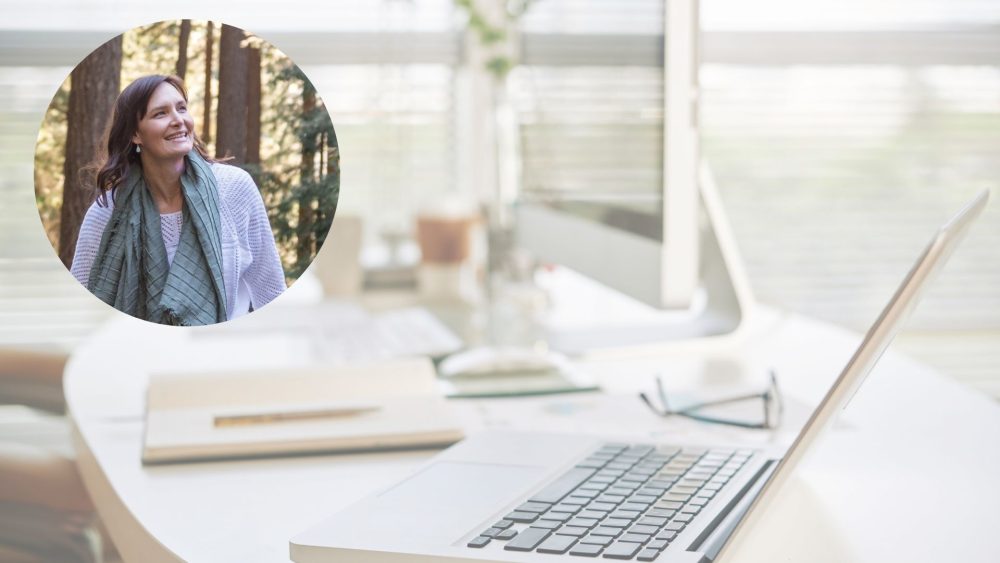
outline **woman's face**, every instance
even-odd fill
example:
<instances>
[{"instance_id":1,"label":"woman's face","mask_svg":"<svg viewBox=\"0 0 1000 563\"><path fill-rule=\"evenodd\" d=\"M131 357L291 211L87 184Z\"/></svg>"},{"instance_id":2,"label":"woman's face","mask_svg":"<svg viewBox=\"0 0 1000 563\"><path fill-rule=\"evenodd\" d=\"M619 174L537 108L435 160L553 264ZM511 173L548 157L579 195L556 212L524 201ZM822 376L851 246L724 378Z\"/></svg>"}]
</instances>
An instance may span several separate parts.
<instances>
[{"instance_id":1,"label":"woman's face","mask_svg":"<svg viewBox=\"0 0 1000 563\"><path fill-rule=\"evenodd\" d=\"M193 147L194 121L187 108L187 103L179 91L171 83L163 82L155 89L149 100L145 114L139 122L137 131L133 137L133 143L140 147L147 158L172 159L185 156Z\"/></svg>"}]
</instances>

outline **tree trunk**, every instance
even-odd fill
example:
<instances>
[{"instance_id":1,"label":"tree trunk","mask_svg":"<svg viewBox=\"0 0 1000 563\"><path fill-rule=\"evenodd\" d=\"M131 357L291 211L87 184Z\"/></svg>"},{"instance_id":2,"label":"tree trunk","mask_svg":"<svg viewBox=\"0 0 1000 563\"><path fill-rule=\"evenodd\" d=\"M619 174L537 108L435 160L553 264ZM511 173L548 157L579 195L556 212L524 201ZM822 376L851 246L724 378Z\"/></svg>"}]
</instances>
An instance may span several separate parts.
<instances>
[{"instance_id":1,"label":"tree trunk","mask_svg":"<svg viewBox=\"0 0 1000 563\"><path fill-rule=\"evenodd\" d=\"M65 150L63 200L60 215L59 257L65 266L70 267L75 250L80 225L87 209L93 200L93 194L88 188L87 182L83 182L80 174L81 168L93 162L104 139L107 125L116 99L119 93L123 37L119 35L98 48L72 71L67 116L67 133Z\"/></svg>"},{"instance_id":2,"label":"tree trunk","mask_svg":"<svg viewBox=\"0 0 1000 563\"><path fill-rule=\"evenodd\" d=\"M314 252L315 237L313 233L313 226L315 222L313 186L317 183L315 177L316 137L314 133L301 138L302 149L301 180L302 187L309 186L299 200L298 223L297 235L298 239L296 254L298 265L303 269ZM305 79L303 93L303 120L312 119L316 104L316 91L309 81Z\"/></svg>"},{"instance_id":3,"label":"tree trunk","mask_svg":"<svg viewBox=\"0 0 1000 563\"><path fill-rule=\"evenodd\" d=\"M216 134L216 157L233 157L234 164L242 164L246 162L247 113L247 58L246 49L240 46L245 35L243 30L223 24L221 31L219 53L219 89Z\"/></svg>"},{"instance_id":4,"label":"tree trunk","mask_svg":"<svg viewBox=\"0 0 1000 563\"><path fill-rule=\"evenodd\" d=\"M176 74L183 82L186 78L188 62L188 46L191 29L191 20L184 18L181 22L179 38L179 50L176 68Z\"/></svg>"},{"instance_id":5,"label":"tree trunk","mask_svg":"<svg viewBox=\"0 0 1000 563\"><path fill-rule=\"evenodd\" d=\"M214 41L214 23L208 20L206 34L205 59L204 109L202 141L207 144L211 141L211 123L212 103L213 99L212 94L213 45Z\"/></svg>"},{"instance_id":6,"label":"tree trunk","mask_svg":"<svg viewBox=\"0 0 1000 563\"><path fill-rule=\"evenodd\" d=\"M326 141L327 161L327 178L331 179L328 183L330 189L334 191L332 198L332 206L328 205L324 206L330 220L334 219L339 199L339 176L340 172L339 161L339 148L335 130L331 127L327 135Z\"/></svg>"},{"instance_id":7,"label":"tree trunk","mask_svg":"<svg viewBox=\"0 0 1000 563\"><path fill-rule=\"evenodd\" d=\"M260 161L261 119L261 53L259 48L247 48L247 104L246 127L246 163L250 164L259 165Z\"/></svg>"}]
</instances>

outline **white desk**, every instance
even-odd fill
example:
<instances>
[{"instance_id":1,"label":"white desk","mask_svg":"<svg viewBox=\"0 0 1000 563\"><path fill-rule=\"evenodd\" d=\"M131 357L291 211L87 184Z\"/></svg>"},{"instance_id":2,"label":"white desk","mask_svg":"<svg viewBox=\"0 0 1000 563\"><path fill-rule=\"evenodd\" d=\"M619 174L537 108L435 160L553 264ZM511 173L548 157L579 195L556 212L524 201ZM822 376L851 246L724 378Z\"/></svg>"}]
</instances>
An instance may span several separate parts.
<instances>
[{"instance_id":1,"label":"white desk","mask_svg":"<svg viewBox=\"0 0 1000 563\"><path fill-rule=\"evenodd\" d=\"M143 467L140 463L144 393L149 372L308 364L308 348L292 338L266 344L261 338L192 337L198 331L176 330L120 317L77 350L67 368L65 386L83 478L125 561L287 561L289 538L333 512L407 475L434 452L378 453ZM998 561L1000 548L1000 408L987 399L890 350L860 392L836 430L828 434L799 470L799 478L771 511L747 561L876 562ZM713 346L683 345L639 357L603 358L587 364L600 378L606 394L455 403L470 430L483 426L530 427L678 441L716 431L726 439L771 440L768 434L720 429L710 431L687 421L662 421L645 411L633 394L658 369L680 386L696 381L709 356L707 381L739 377L733 358L745 366L774 366L786 394L814 404L859 342L857 335L805 319L764 312L745 339ZM254 316L280 315L280 306L263 309Z\"/></svg>"}]
</instances>

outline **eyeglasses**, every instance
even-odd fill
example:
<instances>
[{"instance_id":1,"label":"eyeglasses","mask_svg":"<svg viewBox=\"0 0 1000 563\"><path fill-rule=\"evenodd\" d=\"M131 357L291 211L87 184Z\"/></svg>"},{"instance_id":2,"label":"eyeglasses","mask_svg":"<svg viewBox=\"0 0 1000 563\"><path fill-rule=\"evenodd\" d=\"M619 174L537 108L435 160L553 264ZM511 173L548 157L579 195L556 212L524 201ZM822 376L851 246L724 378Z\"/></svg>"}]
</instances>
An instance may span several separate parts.
<instances>
[{"instance_id":1,"label":"eyeglasses","mask_svg":"<svg viewBox=\"0 0 1000 563\"><path fill-rule=\"evenodd\" d=\"M675 410L670 407L662 381L658 374L655 379L658 398L661 406L656 406L645 392L640 393L640 399L655 413L662 417L675 416L680 416L707 423L720 424L755 429L769 429L776 428L780 423L783 411L783 403L779 390L776 377L772 370L768 388L762 392L742 395L717 400L702 402L686 406L681 409ZM708 414L704 412L707 408L760 399L763 404L762 419L754 420L741 420Z\"/></svg>"}]
</instances>

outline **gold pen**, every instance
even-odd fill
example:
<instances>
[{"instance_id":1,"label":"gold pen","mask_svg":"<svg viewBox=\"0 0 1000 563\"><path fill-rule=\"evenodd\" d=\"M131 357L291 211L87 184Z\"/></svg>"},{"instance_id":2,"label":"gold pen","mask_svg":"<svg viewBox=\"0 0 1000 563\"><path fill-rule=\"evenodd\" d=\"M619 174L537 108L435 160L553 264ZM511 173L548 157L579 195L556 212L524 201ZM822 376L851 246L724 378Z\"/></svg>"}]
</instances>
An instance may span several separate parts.
<instances>
[{"instance_id":1,"label":"gold pen","mask_svg":"<svg viewBox=\"0 0 1000 563\"><path fill-rule=\"evenodd\" d=\"M240 426L323 419L353 417L379 410L375 405L365 407L351 407L277 412L214 416L214 427L223 427Z\"/></svg>"}]
</instances>

